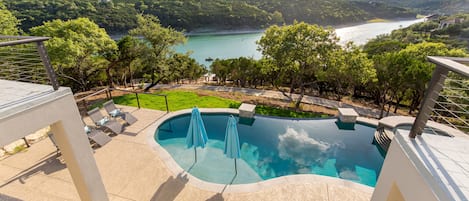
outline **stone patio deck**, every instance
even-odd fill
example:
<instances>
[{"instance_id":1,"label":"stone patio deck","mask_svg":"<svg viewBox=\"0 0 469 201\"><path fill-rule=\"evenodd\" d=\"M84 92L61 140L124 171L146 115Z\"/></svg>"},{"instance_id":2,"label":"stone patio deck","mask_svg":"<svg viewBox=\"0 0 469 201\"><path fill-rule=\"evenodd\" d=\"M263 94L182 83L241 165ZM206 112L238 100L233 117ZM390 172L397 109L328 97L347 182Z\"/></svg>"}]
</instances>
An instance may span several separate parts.
<instances>
[{"instance_id":1,"label":"stone patio deck","mask_svg":"<svg viewBox=\"0 0 469 201\"><path fill-rule=\"evenodd\" d=\"M300 176L286 177L272 181L259 191L249 192L218 192L205 190L190 182L184 174L174 175L173 173L156 152L148 143L148 135L153 123L166 114L162 111L126 107L125 110L130 111L139 119L136 123L126 128L124 133L113 137L111 142L100 148L95 149L94 155L106 189L111 200L117 201L142 200L248 200L291 200L358 201L371 200L372 188L362 188L358 189L349 187L349 183L336 180L337 185L331 183ZM60 162L55 153L55 148L48 138L34 144L26 151L7 157L0 161L0 200L41 200L61 201L66 200L80 200L66 166Z\"/></svg>"}]
</instances>

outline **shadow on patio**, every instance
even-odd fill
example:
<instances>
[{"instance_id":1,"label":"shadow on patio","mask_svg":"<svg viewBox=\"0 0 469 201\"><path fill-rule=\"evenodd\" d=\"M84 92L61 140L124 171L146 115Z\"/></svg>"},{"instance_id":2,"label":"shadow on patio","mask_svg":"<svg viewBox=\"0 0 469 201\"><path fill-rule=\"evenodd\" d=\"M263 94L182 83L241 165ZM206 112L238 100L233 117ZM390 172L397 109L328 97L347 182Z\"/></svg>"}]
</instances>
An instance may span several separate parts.
<instances>
[{"instance_id":1,"label":"shadow on patio","mask_svg":"<svg viewBox=\"0 0 469 201\"><path fill-rule=\"evenodd\" d=\"M188 181L187 175L183 175L182 171L181 173L179 173L175 179L173 176L168 177L168 178L158 189L151 199L151 201L164 200L175 200L175 199L178 195L184 188Z\"/></svg>"},{"instance_id":2,"label":"shadow on patio","mask_svg":"<svg viewBox=\"0 0 469 201\"><path fill-rule=\"evenodd\" d=\"M17 180L22 184L26 183L27 179L37 174L43 173L46 175L59 171L66 168L66 165L60 161L59 157L54 152L42 158L39 162L28 168L20 172L14 176L6 180L6 182L0 185L0 189L1 188Z\"/></svg>"}]
</instances>

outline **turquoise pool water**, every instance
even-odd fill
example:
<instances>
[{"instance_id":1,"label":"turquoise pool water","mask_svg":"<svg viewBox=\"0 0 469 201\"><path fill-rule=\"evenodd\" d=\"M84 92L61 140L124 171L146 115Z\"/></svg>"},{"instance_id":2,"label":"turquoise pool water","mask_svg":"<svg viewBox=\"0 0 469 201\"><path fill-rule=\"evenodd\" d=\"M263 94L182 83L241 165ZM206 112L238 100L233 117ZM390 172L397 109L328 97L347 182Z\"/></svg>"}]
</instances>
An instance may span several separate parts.
<instances>
[{"instance_id":1,"label":"turquoise pool water","mask_svg":"<svg viewBox=\"0 0 469 201\"><path fill-rule=\"evenodd\" d=\"M226 125L229 114L202 114L209 140L206 147L197 149L197 163L194 163L194 148L186 149L185 140L191 114L185 114L168 120L159 126L155 134L155 139L161 146L165 148L179 165L194 176L206 181L223 184L232 183L236 184L251 183L287 175L300 174L315 174L341 178L374 187L384 160L377 147L372 142L375 128L367 125L359 124L352 125L339 123L337 119L304 119L300 120L268 117L256 115L254 122L246 122L242 119L238 126L241 151L241 158L237 160L238 168L238 173L235 178L233 159L229 159L223 155L224 140Z\"/></svg>"}]
</instances>

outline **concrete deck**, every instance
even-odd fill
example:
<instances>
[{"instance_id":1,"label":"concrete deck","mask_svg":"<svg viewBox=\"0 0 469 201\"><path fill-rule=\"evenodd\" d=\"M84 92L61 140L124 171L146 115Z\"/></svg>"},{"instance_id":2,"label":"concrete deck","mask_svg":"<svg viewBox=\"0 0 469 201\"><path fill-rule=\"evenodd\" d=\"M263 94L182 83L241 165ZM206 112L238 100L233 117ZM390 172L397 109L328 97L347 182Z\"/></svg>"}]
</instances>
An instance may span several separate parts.
<instances>
[{"instance_id":1,"label":"concrete deck","mask_svg":"<svg viewBox=\"0 0 469 201\"><path fill-rule=\"evenodd\" d=\"M338 200L343 201L348 200L355 201L370 200L373 188L359 187L343 180L331 178L319 179L315 176L293 176L283 177L262 182L259 188L255 190L233 192L208 190L200 187L197 183L190 179L190 175L175 171L148 142L148 133L154 132L154 125L157 120L166 115L164 111L131 108L127 107L123 109L129 111L139 119L136 123L126 128L124 133L113 137L112 141L102 147L95 150L95 158L106 189L111 200L119 201L140 200L323 200L327 201ZM45 139L31 146L27 151L10 156L0 161L0 200L58 200L80 200L74 186L69 172L66 167L55 154L55 148L49 139Z\"/></svg>"}]
</instances>

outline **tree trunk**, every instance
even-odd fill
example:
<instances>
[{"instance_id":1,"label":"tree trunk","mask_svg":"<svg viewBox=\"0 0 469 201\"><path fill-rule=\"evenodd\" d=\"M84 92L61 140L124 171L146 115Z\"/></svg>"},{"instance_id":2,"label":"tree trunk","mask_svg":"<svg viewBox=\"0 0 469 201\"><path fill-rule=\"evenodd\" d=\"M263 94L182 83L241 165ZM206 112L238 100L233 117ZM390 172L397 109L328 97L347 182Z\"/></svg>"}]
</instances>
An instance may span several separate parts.
<instances>
[{"instance_id":1,"label":"tree trunk","mask_svg":"<svg viewBox=\"0 0 469 201\"><path fill-rule=\"evenodd\" d=\"M400 103L402 100L402 98L401 97L397 97L396 99L395 110L394 108L394 113L397 113Z\"/></svg>"},{"instance_id":2,"label":"tree trunk","mask_svg":"<svg viewBox=\"0 0 469 201\"><path fill-rule=\"evenodd\" d=\"M388 102L388 108L386 114L386 116L389 116L389 114L392 104L393 99L394 101L395 96L394 94Z\"/></svg>"},{"instance_id":3,"label":"tree trunk","mask_svg":"<svg viewBox=\"0 0 469 201\"><path fill-rule=\"evenodd\" d=\"M296 99L295 107L295 111L299 111L299 109L303 96L304 98L305 89L304 84L301 84L300 89L300 94L297 100Z\"/></svg>"},{"instance_id":4,"label":"tree trunk","mask_svg":"<svg viewBox=\"0 0 469 201\"><path fill-rule=\"evenodd\" d=\"M386 98L387 92L389 90L385 89L387 90L383 90L382 94L380 94L379 100L379 104L381 109L379 117L379 119L383 118L385 107L387 100Z\"/></svg>"},{"instance_id":5,"label":"tree trunk","mask_svg":"<svg viewBox=\"0 0 469 201\"><path fill-rule=\"evenodd\" d=\"M417 93L419 92L413 92L413 95L411 105L409 109L409 114L412 114L413 111L415 111L420 103L419 104L420 100L420 96L421 98L420 94Z\"/></svg>"},{"instance_id":6,"label":"tree trunk","mask_svg":"<svg viewBox=\"0 0 469 201\"><path fill-rule=\"evenodd\" d=\"M109 88L113 88L114 87L113 85L113 81L111 73L110 74L111 69L113 69L116 63L115 62L111 62L107 67L105 71L106 73L108 85Z\"/></svg>"}]
</instances>

